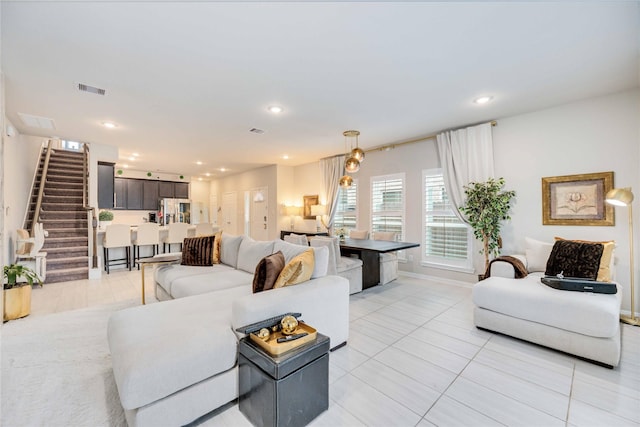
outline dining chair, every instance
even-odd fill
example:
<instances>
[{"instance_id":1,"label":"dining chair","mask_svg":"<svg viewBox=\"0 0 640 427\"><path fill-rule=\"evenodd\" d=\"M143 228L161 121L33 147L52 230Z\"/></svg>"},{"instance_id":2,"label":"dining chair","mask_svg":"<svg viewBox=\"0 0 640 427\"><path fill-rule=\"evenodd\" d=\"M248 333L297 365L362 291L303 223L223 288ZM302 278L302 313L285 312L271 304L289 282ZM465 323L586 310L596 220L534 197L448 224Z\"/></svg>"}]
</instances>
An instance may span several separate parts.
<instances>
[{"instance_id":1,"label":"dining chair","mask_svg":"<svg viewBox=\"0 0 640 427\"><path fill-rule=\"evenodd\" d=\"M285 235L283 240L287 242L299 245L308 246L309 246L309 242L307 236L303 234L302 235L298 234L290 233L292 234Z\"/></svg>"},{"instance_id":2,"label":"dining chair","mask_svg":"<svg viewBox=\"0 0 640 427\"><path fill-rule=\"evenodd\" d=\"M398 257L396 252L379 253L380 273L380 285L388 283L398 278ZM396 241L397 232L373 232L372 234L373 240L392 241Z\"/></svg>"},{"instance_id":3,"label":"dining chair","mask_svg":"<svg viewBox=\"0 0 640 427\"><path fill-rule=\"evenodd\" d=\"M355 230L351 229L349 233L349 237L352 239L368 239L369 232L366 230Z\"/></svg>"}]
</instances>

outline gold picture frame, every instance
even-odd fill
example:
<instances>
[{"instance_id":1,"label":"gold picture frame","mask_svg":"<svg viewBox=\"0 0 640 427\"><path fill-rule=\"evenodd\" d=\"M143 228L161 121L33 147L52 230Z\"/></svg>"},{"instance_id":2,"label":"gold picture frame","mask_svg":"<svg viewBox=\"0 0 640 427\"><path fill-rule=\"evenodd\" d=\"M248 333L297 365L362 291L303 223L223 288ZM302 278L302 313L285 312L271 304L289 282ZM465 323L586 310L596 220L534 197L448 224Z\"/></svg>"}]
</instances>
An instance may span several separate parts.
<instances>
[{"instance_id":1,"label":"gold picture frame","mask_svg":"<svg viewBox=\"0 0 640 427\"><path fill-rule=\"evenodd\" d=\"M607 172L549 177L542 177L542 193L543 225L568 225L591 226L615 226L613 207L605 202L605 196L613 187L614 172Z\"/></svg>"},{"instance_id":2,"label":"gold picture frame","mask_svg":"<svg viewBox=\"0 0 640 427\"><path fill-rule=\"evenodd\" d=\"M311 215L311 206L320 204L319 203L319 196L317 195L311 195L307 196L303 196L303 218L306 219L314 219L315 221L315 216Z\"/></svg>"}]
</instances>

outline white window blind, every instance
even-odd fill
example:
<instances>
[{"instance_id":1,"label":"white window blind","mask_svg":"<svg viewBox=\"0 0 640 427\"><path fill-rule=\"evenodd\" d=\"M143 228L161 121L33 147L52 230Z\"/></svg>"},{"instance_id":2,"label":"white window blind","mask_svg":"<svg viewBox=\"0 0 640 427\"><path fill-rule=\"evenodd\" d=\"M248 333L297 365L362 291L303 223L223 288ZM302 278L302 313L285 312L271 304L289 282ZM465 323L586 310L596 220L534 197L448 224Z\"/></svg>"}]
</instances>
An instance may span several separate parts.
<instances>
[{"instance_id":1,"label":"white window blind","mask_svg":"<svg viewBox=\"0 0 640 427\"><path fill-rule=\"evenodd\" d=\"M445 189L442 171L437 169L423 171L423 198L424 202L423 247L423 262L445 267L469 269L471 264L471 258L469 251L471 247L469 227L456 217Z\"/></svg>"},{"instance_id":2,"label":"white window blind","mask_svg":"<svg viewBox=\"0 0 640 427\"><path fill-rule=\"evenodd\" d=\"M371 177L371 233L381 231L395 232L398 240L403 240L404 234L405 208L405 197L404 193L405 179L404 174L391 175Z\"/></svg>"},{"instance_id":3,"label":"white window blind","mask_svg":"<svg viewBox=\"0 0 640 427\"><path fill-rule=\"evenodd\" d=\"M338 201L337 210L334 219L333 225L334 229L343 228L346 230L357 229L357 215L358 217L357 208L357 179L354 180L350 188L340 188L338 194Z\"/></svg>"}]
</instances>

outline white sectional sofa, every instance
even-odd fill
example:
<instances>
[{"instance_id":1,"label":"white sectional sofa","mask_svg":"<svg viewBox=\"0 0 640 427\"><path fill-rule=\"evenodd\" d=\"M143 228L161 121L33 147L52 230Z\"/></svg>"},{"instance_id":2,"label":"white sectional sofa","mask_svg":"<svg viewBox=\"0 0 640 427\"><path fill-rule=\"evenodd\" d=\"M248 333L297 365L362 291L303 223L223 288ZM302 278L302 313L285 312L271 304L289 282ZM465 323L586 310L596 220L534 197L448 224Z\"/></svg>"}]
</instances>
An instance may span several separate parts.
<instances>
[{"instance_id":1,"label":"white sectional sofa","mask_svg":"<svg viewBox=\"0 0 640 427\"><path fill-rule=\"evenodd\" d=\"M242 335L235 332L236 328L288 312L301 312L303 320L330 338L332 348L343 345L348 337L349 305L349 283L345 278L326 274L329 251L315 250L315 270L311 280L300 284L252 294L253 271L261 258L281 249L287 262L299 252L310 249L281 241L257 242L242 236L222 236L221 263L212 267L164 266L156 270L155 277L158 296L169 301L121 310L110 317L108 325L108 336L115 380L129 426L185 425L238 397L237 344Z\"/></svg>"},{"instance_id":2,"label":"white sectional sofa","mask_svg":"<svg viewBox=\"0 0 640 427\"><path fill-rule=\"evenodd\" d=\"M551 288L541 282L544 272L544 266L552 245L545 249L536 245L524 255L514 255L523 262L529 273L525 278L515 279L515 268L508 262L498 261L491 264L490 277L475 284L473 289L474 315L474 322L477 327L501 333L565 352L612 367L618 366L620 356L620 335L619 316L622 296L620 286L616 294L598 294L559 290Z\"/></svg>"}]
</instances>

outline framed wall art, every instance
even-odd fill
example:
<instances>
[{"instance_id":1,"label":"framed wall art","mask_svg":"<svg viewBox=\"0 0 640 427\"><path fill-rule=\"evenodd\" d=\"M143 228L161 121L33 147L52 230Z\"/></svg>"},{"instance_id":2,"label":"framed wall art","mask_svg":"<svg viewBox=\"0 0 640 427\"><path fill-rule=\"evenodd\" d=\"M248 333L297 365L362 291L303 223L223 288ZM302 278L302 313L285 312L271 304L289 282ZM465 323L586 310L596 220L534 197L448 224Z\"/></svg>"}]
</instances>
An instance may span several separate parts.
<instances>
[{"instance_id":1,"label":"framed wall art","mask_svg":"<svg viewBox=\"0 0 640 427\"><path fill-rule=\"evenodd\" d=\"M613 172L596 173L548 177L542 177L543 225L614 226L614 216L613 207L605 203L605 194L613 188Z\"/></svg>"},{"instance_id":2,"label":"framed wall art","mask_svg":"<svg viewBox=\"0 0 640 427\"><path fill-rule=\"evenodd\" d=\"M303 218L306 219L316 219L316 217L311 214L311 206L320 204L319 203L319 196L317 195L312 195L308 196L303 196Z\"/></svg>"}]
</instances>

